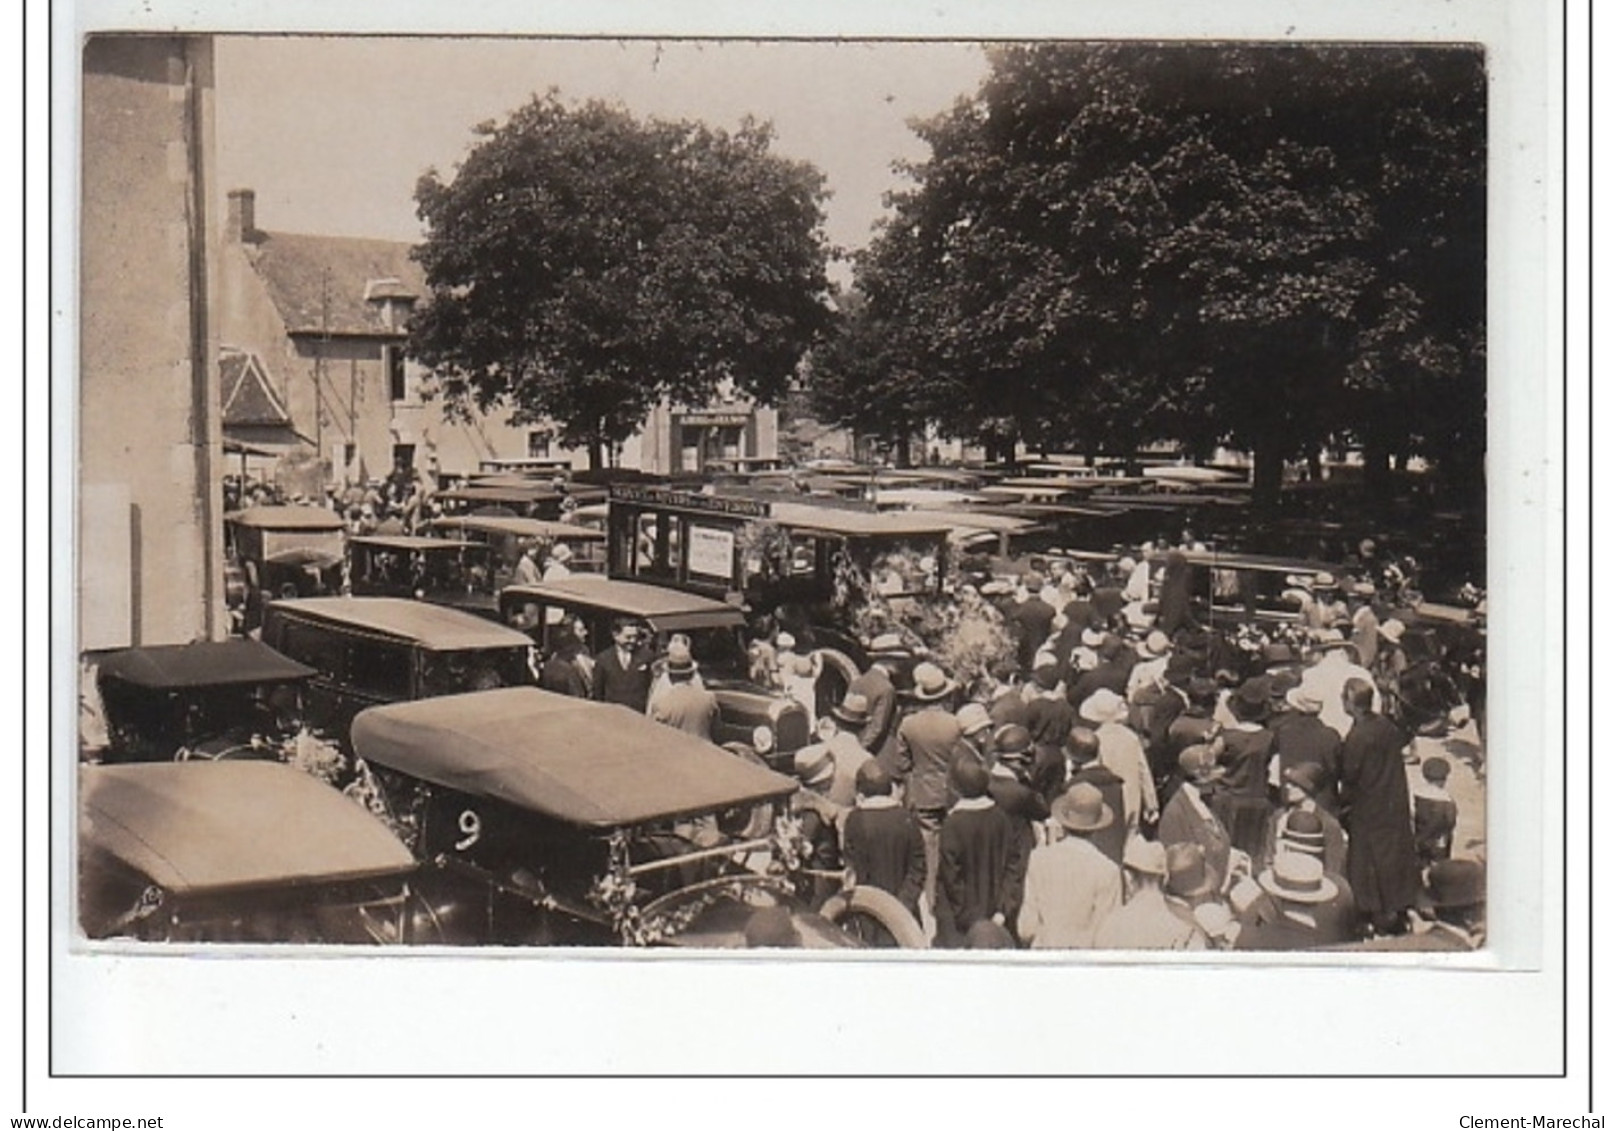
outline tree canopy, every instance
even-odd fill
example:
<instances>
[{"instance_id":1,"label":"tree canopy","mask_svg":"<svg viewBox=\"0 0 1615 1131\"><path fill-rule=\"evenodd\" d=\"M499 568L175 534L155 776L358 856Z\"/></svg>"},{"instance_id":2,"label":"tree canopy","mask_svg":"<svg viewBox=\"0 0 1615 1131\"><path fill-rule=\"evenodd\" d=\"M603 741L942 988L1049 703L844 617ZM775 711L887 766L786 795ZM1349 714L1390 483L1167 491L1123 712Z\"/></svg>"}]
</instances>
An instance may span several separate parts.
<instances>
[{"instance_id":1,"label":"tree canopy","mask_svg":"<svg viewBox=\"0 0 1615 1131\"><path fill-rule=\"evenodd\" d=\"M1223 442L1256 452L1259 486L1276 487L1277 461L1314 452L1322 442L1357 443L1372 454L1428 454L1472 476L1484 449L1484 69L1477 49L1125 44L1044 44L996 49L982 89L916 129L931 157L908 168L913 186L895 195L887 222L858 262L857 285L867 300L847 329L894 344L884 359L857 354L864 373L853 381L844 350L822 350L820 411L848 420L881 408L855 396L870 378L909 383L917 372L944 395L915 397L916 412L948 434L989 441L1022 438L1036 447L1130 452L1148 441L1173 440L1200 454Z\"/></svg>"},{"instance_id":2,"label":"tree canopy","mask_svg":"<svg viewBox=\"0 0 1615 1131\"><path fill-rule=\"evenodd\" d=\"M568 106L553 91L516 110L505 123L477 125L479 139L447 183L433 169L420 178L414 195L428 234L414 254L425 269L428 293L409 323L410 354L437 376L449 413L509 407L516 422L554 421L565 444L588 447L597 466L605 449L630 437L659 399L699 404L725 383L765 403L783 395L807 347L828 323L823 177L813 166L770 153L771 128L748 120L734 134L689 121L638 120L620 107L595 101Z\"/></svg>"}]
</instances>

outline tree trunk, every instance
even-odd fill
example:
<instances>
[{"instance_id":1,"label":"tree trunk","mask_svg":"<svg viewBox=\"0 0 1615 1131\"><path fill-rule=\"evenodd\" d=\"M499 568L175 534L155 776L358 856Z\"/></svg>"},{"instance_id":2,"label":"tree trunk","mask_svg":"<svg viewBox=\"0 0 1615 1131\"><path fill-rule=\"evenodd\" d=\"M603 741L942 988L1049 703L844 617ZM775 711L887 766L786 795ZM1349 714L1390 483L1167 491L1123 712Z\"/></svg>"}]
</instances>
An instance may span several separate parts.
<instances>
[{"instance_id":1,"label":"tree trunk","mask_svg":"<svg viewBox=\"0 0 1615 1131\"><path fill-rule=\"evenodd\" d=\"M1313 482L1320 482L1323 478L1322 455L1321 450L1315 449L1308 453L1307 457L1308 479Z\"/></svg>"},{"instance_id":2,"label":"tree trunk","mask_svg":"<svg viewBox=\"0 0 1615 1131\"><path fill-rule=\"evenodd\" d=\"M1271 510L1277 507L1282 486L1284 461L1279 451L1270 445L1257 445L1253 451L1253 470L1252 474L1253 506L1258 510Z\"/></svg>"},{"instance_id":3,"label":"tree trunk","mask_svg":"<svg viewBox=\"0 0 1615 1131\"><path fill-rule=\"evenodd\" d=\"M895 467L905 469L912 466L911 453L911 447L912 437L905 433L901 433L893 438L893 462Z\"/></svg>"},{"instance_id":4,"label":"tree trunk","mask_svg":"<svg viewBox=\"0 0 1615 1131\"><path fill-rule=\"evenodd\" d=\"M1388 445L1380 441L1366 440L1363 446L1364 470L1364 485L1365 493L1370 502L1378 502L1387 499L1391 492L1391 479L1389 471L1390 454Z\"/></svg>"},{"instance_id":5,"label":"tree trunk","mask_svg":"<svg viewBox=\"0 0 1615 1131\"><path fill-rule=\"evenodd\" d=\"M588 449L590 471L600 471L605 467L604 454L604 442L598 438L590 439Z\"/></svg>"}]
</instances>

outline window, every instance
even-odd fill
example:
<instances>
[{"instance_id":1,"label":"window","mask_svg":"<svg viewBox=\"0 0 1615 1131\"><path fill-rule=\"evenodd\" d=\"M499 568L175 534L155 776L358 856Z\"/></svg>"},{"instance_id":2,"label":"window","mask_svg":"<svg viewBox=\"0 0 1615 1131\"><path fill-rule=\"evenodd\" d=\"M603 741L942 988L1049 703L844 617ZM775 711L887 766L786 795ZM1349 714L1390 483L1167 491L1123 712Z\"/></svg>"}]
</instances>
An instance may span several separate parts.
<instances>
[{"instance_id":1,"label":"window","mask_svg":"<svg viewBox=\"0 0 1615 1131\"><path fill-rule=\"evenodd\" d=\"M547 459L550 455L550 438L547 432L539 430L528 431L527 440L527 455L529 459Z\"/></svg>"},{"instance_id":2,"label":"window","mask_svg":"<svg viewBox=\"0 0 1615 1131\"><path fill-rule=\"evenodd\" d=\"M390 399L395 402L408 399L404 352L402 346L389 346L384 348L384 354Z\"/></svg>"}]
</instances>

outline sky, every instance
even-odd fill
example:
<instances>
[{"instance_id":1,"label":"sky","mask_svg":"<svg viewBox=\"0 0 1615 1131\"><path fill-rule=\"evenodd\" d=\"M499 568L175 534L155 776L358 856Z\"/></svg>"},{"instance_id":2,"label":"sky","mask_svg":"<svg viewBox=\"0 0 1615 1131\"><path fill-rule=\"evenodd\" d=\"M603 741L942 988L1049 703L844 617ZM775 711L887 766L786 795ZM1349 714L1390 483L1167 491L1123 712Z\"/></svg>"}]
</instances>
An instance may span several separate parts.
<instances>
[{"instance_id":1,"label":"sky","mask_svg":"<svg viewBox=\"0 0 1615 1131\"><path fill-rule=\"evenodd\" d=\"M905 123L912 117L930 117L975 91L987 69L980 47L964 43L681 41L579 39L223 37L216 41L216 129L219 208L230 188L255 189L260 229L418 241L423 233L411 199L417 178L430 167L448 177L474 141L474 124L498 119L553 85L567 102L598 98L619 102L638 116L697 119L732 131L746 114L775 124L777 153L812 162L827 175L826 233L832 245L850 250L866 245L885 193L904 184L891 163L925 158L927 150ZM831 277L848 278L844 264Z\"/></svg>"}]
</instances>

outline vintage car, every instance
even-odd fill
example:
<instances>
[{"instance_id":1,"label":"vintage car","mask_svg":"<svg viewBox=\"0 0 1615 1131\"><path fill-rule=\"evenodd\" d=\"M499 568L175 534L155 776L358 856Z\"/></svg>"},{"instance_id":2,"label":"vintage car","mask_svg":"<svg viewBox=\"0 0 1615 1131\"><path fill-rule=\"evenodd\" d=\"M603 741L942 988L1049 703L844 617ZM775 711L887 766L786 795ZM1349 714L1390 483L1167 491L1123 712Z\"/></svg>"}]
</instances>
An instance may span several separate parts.
<instances>
[{"instance_id":1,"label":"vintage car","mask_svg":"<svg viewBox=\"0 0 1615 1131\"><path fill-rule=\"evenodd\" d=\"M227 566L226 602L239 618L241 631L250 631L261 623L263 606L269 600L330 594L341 592L345 531L341 516L325 508L303 505L258 506L231 513L225 519Z\"/></svg>"},{"instance_id":2,"label":"vintage car","mask_svg":"<svg viewBox=\"0 0 1615 1131\"><path fill-rule=\"evenodd\" d=\"M719 947L744 945L747 921L760 909L784 908L803 948L925 944L917 923L886 893L858 887L811 911L807 845L787 808L796 781L623 707L521 687L373 708L355 718L353 748L396 830L426 868L418 880L445 935L501 945L669 945Z\"/></svg>"},{"instance_id":3,"label":"vintage car","mask_svg":"<svg viewBox=\"0 0 1615 1131\"><path fill-rule=\"evenodd\" d=\"M603 531L574 523L512 516L469 514L436 519L428 523L426 529L435 536L483 543L491 547L496 589L508 584L524 543L532 543L545 548L564 544L572 557L567 566L573 573L603 573L605 568L605 536Z\"/></svg>"},{"instance_id":4,"label":"vintage car","mask_svg":"<svg viewBox=\"0 0 1615 1131\"><path fill-rule=\"evenodd\" d=\"M142 942L371 944L440 941L410 886L417 862L385 824L354 801L297 769L268 761L81 766L79 772L78 908L80 928L89 939L128 939Z\"/></svg>"},{"instance_id":5,"label":"vintage car","mask_svg":"<svg viewBox=\"0 0 1615 1131\"><path fill-rule=\"evenodd\" d=\"M350 538L347 543L349 588L353 596L387 596L413 598L491 616L497 606L497 587L493 548L482 543L458 539L399 535L370 535Z\"/></svg>"},{"instance_id":6,"label":"vintage car","mask_svg":"<svg viewBox=\"0 0 1615 1131\"><path fill-rule=\"evenodd\" d=\"M744 632L745 616L735 605L679 590L627 581L585 577L529 586L510 586L501 592L501 610L507 623L521 626L547 658L556 645L555 636L567 618L583 622L591 652L611 646L613 625L622 620L634 621L660 657L674 632L688 636L704 685L718 697L720 716L715 742L750 742L755 727L766 726L774 733L774 763L788 769L791 754L810 740L806 713L798 703L751 680Z\"/></svg>"},{"instance_id":7,"label":"vintage car","mask_svg":"<svg viewBox=\"0 0 1615 1131\"><path fill-rule=\"evenodd\" d=\"M304 697L307 722L343 742L354 715L368 706L470 691L532 684L529 640L524 634L471 613L404 598L374 597L326 597L272 602L265 611L262 640L276 650L315 670Z\"/></svg>"},{"instance_id":8,"label":"vintage car","mask_svg":"<svg viewBox=\"0 0 1615 1131\"><path fill-rule=\"evenodd\" d=\"M156 761L193 758L273 757L272 751L295 730L300 713L302 694L316 671L255 640L235 640L134 648L87 654L84 661L94 668L94 685L100 701L107 743L105 749L85 753L105 762Z\"/></svg>"},{"instance_id":9,"label":"vintage car","mask_svg":"<svg viewBox=\"0 0 1615 1131\"><path fill-rule=\"evenodd\" d=\"M1192 603L1197 619L1208 627L1229 630L1245 624L1294 624L1299 618L1300 604L1292 594L1310 580L1324 575L1338 579L1343 576L1339 566L1308 559L1207 551L1183 551L1191 569ZM1150 558L1153 570L1164 566L1164 554Z\"/></svg>"}]
</instances>

